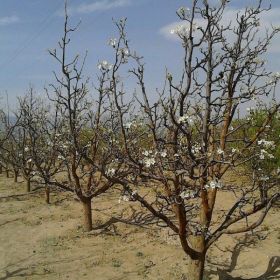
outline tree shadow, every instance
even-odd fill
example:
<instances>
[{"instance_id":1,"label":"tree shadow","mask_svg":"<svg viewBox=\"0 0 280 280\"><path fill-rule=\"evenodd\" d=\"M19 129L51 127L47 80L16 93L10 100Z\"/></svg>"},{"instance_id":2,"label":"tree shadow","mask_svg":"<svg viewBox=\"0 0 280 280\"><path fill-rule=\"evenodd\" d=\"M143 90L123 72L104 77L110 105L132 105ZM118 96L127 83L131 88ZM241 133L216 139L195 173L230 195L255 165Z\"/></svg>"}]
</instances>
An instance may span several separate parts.
<instances>
[{"instance_id":1,"label":"tree shadow","mask_svg":"<svg viewBox=\"0 0 280 280\"><path fill-rule=\"evenodd\" d=\"M231 252L231 259L230 264L222 264L225 268L221 269L218 267L216 271L214 270L207 271L206 275L208 276L215 275L219 277L219 280L280 280L280 256L273 256L269 261L266 271L261 275L256 277L250 278L246 278L238 276L239 277L234 277L230 275L233 272L237 265L238 258L241 252L244 247L248 247L256 245L259 239L263 239L263 237L256 234L252 235L247 234L244 239L239 241L232 250L226 250ZM216 267L222 265L219 263L214 262L208 261L211 265Z\"/></svg>"},{"instance_id":2,"label":"tree shadow","mask_svg":"<svg viewBox=\"0 0 280 280\"><path fill-rule=\"evenodd\" d=\"M31 255L14 263L10 264L3 268L0 268L0 280L4 280L16 277L24 278L25 279L29 279L29 277L36 276L41 276L37 279L41 279L44 276L52 274L53 275L57 273L55 272L45 268L43 272L34 271L30 271L30 266L26 267L28 266L17 268L18 267L13 268L14 266L18 266L23 264L26 260L29 260L35 255ZM91 258L92 256L93 255L88 255L86 256L81 256L73 258L74 257L66 258L61 258L58 260L51 261L45 262L37 262L33 263L35 269L42 266L46 266L60 264L66 264L71 263L74 261L80 260L80 261ZM68 273L75 272L77 268L73 268L73 269L64 270L64 273ZM53 277L52 277L52 279L58 279ZM3 273L5 273L4 277Z\"/></svg>"},{"instance_id":3,"label":"tree shadow","mask_svg":"<svg viewBox=\"0 0 280 280\"><path fill-rule=\"evenodd\" d=\"M36 187L31 191L27 193L15 194L4 196L0 196L0 202L1 200L8 201L13 200L22 201L28 199L28 197L33 196L41 197L40 196L40 191L44 190L43 189L42 187Z\"/></svg>"},{"instance_id":4,"label":"tree shadow","mask_svg":"<svg viewBox=\"0 0 280 280\"><path fill-rule=\"evenodd\" d=\"M15 277L21 277L19 278L30 279L27 277L34 276L44 276L51 273L52 272L46 271L42 273L34 272L32 272L28 271L28 268L19 268L12 271L10 271L6 270L5 273L6 275L2 277L0 277L0 280L4 280Z\"/></svg>"},{"instance_id":5,"label":"tree shadow","mask_svg":"<svg viewBox=\"0 0 280 280\"><path fill-rule=\"evenodd\" d=\"M16 218L16 219L6 221L0 224L0 227L10 223L15 222L19 220L20 220L20 218Z\"/></svg>"},{"instance_id":6,"label":"tree shadow","mask_svg":"<svg viewBox=\"0 0 280 280\"><path fill-rule=\"evenodd\" d=\"M125 209L117 216L112 216L105 222L93 228L93 231L90 233L94 235L103 234L116 235L120 235L117 231L116 224L119 223L123 224L136 226L141 227L143 228L156 223L156 218L152 215L143 211L139 211L132 207L129 207L130 213L127 217L127 209ZM100 209L95 209L95 211L100 211Z\"/></svg>"},{"instance_id":7,"label":"tree shadow","mask_svg":"<svg viewBox=\"0 0 280 280\"><path fill-rule=\"evenodd\" d=\"M31 259L33 256L34 255L30 255L26 257L15 262L16 263L11 263L7 265L4 267L0 268L0 274L1 272L0 280L4 280L15 277L25 277L33 275L37 275L39 276L44 275L47 273L42 274L38 274L34 272L28 272L29 267L25 267L13 268L15 266L19 266L24 262ZM3 277L3 273L5 273L5 274Z\"/></svg>"},{"instance_id":8,"label":"tree shadow","mask_svg":"<svg viewBox=\"0 0 280 280\"><path fill-rule=\"evenodd\" d=\"M6 275L2 277L0 277L0 280L3 280L18 276L24 276L22 275L26 273L20 273L26 270L26 268L19 268L17 269L16 269L12 271L10 271L6 270L5 273Z\"/></svg>"}]
</instances>

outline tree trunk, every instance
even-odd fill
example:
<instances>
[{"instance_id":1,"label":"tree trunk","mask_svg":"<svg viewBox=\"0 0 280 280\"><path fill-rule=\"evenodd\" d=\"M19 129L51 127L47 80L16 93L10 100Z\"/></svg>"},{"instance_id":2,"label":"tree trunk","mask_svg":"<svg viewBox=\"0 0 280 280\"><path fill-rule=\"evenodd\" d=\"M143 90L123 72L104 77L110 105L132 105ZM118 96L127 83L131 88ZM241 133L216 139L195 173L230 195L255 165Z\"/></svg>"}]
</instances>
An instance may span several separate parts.
<instances>
[{"instance_id":1,"label":"tree trunk","mask_svg":"<svg viewBox=\"0 0 280 280\"><path fill-rule=\"evenodd\" d=\"M260 197L262 202L263 202L267 201L268 197L268 192L267 188L265 184L260 183L259 185Z\"/></svg>"},{"instance_id":2,"label":"tree trunk","mask_svg":"<svg viewBox=\"0 0 280 280\"><path fill-rule=\"evenodd\" d=\"M31 190L31 181L29 177L26 182L26 192L30 192Z\"/></svg>"},{"instance_id":3,"label":"tree trunk","mask_svg":"<svg viewBox=\"0 0 280 280\"><path fill-rule=\"evenodd\" d=\"M0 165L0 174L4 173L3 172L3 167L4 166Z\"/></svg>"},{"instance_id":4,"label":"tree trunk","mask_svg":"<svg viewBox=\"0 0 280 280\"><path fill-rule=\"evenodd\" d=\"M91 231L92 229L92 215L91 202L91 198L84 198L82 201L84 213L84 227L85 231Z\"/></svg>"},{"instance_id":5,"label":"tree trunk","mask_svg":"<svg viewBox=\"0 0 280 280\"><path fill-rule=\"evenodd\" d=\"M9 171L10 170L6 169L6 177L9 178Z\"/></svg>"},{"instance_id":6,"label":"tree trunk","mask_svg":"<svg viewBox=\"0 0 280 280\"><path fill-rule=\"evenodd\" d=\"M50 188L51 187L47 186L45 188L45 200L47 204L50 204Z\"/></svg>"},{"instance_id":7,"label":"tree trunk","mask_svg":"<svg viewBox=\"0 0 280 280\"><path fill-rule=\"evenodd\" d=\"M204 247L205 249L204 242L204 237L202 236L192 236L190 239L192 246L192 248L201 253L201 256L197 259L192 259L190 258L188 269L187 279L190 280L203 280L205 261L206 253Z\"/></svg>"},{"instance_id":8,"label":"tree trunk","mask_svg":"<svg viewBox=\"0 0 280 280\"><path fill-rule=\"evenodd\" d=\"M188 272L187 277L188 280L203 280L204 269L205 261L204 259L199 259L201 260L190 260L189 264L189 268Z\"/></svg>"},{"instance_id":9,"label":"tree trunk","mask_svg":"<svg viewBox=\"0 0 280 280\"><path fill-rule=\"evenodd\" d=\"M18 172L16 169L14 172L14 182L17 183L18 181Z\"/></svg>"}]
</instances>

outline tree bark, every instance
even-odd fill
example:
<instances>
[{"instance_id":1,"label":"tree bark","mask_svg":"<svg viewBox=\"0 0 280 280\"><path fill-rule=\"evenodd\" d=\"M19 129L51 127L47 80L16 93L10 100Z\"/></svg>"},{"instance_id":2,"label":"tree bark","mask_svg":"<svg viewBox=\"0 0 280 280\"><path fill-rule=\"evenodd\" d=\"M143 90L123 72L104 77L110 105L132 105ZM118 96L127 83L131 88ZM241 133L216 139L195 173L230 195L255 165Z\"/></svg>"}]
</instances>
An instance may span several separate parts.
<instances>
[{"instance_id":1,"label":"tree bark","mask_svg":"<svg viewBox=\"0 0 280 280\"><path fill-rule=\"evenodd\" d=\"M189 267L187 279L190 280L203 280L204 268L205 260L191 260L189 264Z\"/></svg>"},{"instance_id":2,"label":"tree bark","mask_svg":"<svg viewBox=\"0 0 280 280\"><path fill-rule=\"evenodd\" d=\"M16 169L14 172L14 182L17 183L18 181L18 172Z\"/></svg>"},{"instance_id":3,"label":"tree bark","mask_svg":"<svg viewBox=\"0 0 280 280\"><path fill-rule=\"evenodd\" d=\"M51 187L47 186L45 188L45 202L48 204L50 204L50 188Z\"/></svg>"},{"instance_id":4,"label":"tree bark","mask_svg":"<svg viewBox=\"0 0 280 280\"><path fill-rule=\"evenodd\" d=\"M205 248L205 244L204 237L202 236L192 236L189 238L192 246L192 248L201 253L200 257L196 259L192 259L190 258L188 269L187 279L190 280L203 280L205 261L206 253Z\"/></svg>"},{"instance_id":5,"label":"tree bark","mask_svg":"<svg viewBox=\"0 0 280 280\"><path fill-rule=\"evenodd\" d=\"M82 202L83 206L84 213L84 227L85 231L91 231L92 229L92 213L91 202L91 198L83 198Z\"/></svg>"},{"instance_id":6,"label":"tree bark","mask_svg":"<svg viewBox=\"0 0 280 280\"><path fill-rule=\"evenodd\" d=\"M26 182L26 192L30 192L31 190L31 181L29 177Z\"/></svg>"},{"instance_id":7,"label":"tree bark","mask_svg":"<svg viewBox=\"0 0 280 280\"><path fill-rule=\"evenodd\" d=\"M260 197L262 202L263 202L267 201L268 197L268 191L265 185L265 184L260 183L259 185Z\"/></svg>"}]
</instances>

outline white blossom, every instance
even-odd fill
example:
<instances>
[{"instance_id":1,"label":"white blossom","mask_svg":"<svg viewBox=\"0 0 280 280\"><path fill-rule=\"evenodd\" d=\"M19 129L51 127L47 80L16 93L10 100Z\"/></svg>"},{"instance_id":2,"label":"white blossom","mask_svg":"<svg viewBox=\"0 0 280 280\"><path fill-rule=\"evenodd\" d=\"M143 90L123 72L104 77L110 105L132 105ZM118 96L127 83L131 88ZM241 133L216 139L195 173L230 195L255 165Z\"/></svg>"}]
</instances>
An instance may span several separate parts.
<instances>
[{"instance_id":1,"label":"white blossom","mask_svg":"<svg viewBox=\"0 0 280 280\"><path fill-rule=\"evenodd\" d=\"M261 160L264 160L266 157L270 159L274 159L274 155L271 154L266 151L267 150L261 149L259 157Z\"/></svg>"},{"instance_id":2,"label":"white blossom","mask_svg":"<svg viewBox=\"0 0 280 280\"><path fill-rule=\"evenodd\" d=\"M280 72L277 72L273 74L274 77L278 79L280 78Z\"/></svg>"},{"instance_id":3,"label":"white blossom","mask_svg":"<svg viewBox=\"0 0 280 280\"><path fill-rule=\"evenodd\" d=\"M169 81L171 81L173 78L171 73L167 73L167 76L166 76ZM173 33L172 32L172 34L173 34Z\"/></svg>"},{"instance_id":4,"label":"white blossom","mask_svg":"<svg viewBox=\"0 0 280 280\"><path fill-rule=\"evenodd\" d=\"M154 157L150 157L152 158L145 158L143 162L144 162L145 166L148 168L154 165L156 162Z\"/></svg>"},{"instance_id":5,"label":"white blossom","mask_svg":"<svg viewBox=\"0 0 280 280\"><path fill-rule=\"evenodd\" d=\"M108 43L108 45L113 46L111 47L115 48L117 43L117 39L115 38L111 38Z\"/></svg>"},{"instance_id":6,"label":"white blossom","mask_svg":"<svg viewBox=\"0 0 280 280\"><path fill-rule=\"evenodd\" d=\"M114 168L110 168L106 171L106 175L111 177L115 175L116 171Z\"/></svg>"},{"instance_id":7,"label":"white blossom","mask_svg":"<svg viewBox=\"0 0 280 280\"><path fill-rule=\"evenodd\" d=\"M167 155L167 151L165 150L160 153L161 157L165 158Z\"/></svg>"},{"instance_id":8,"label":"white blossom","mask_svg":"<svg viewBox=\"0 0 280 280\"><path fill-rule=\"evenodd\" d=\"M144 150L146 151L142 152L143 155L147 157L153 154L153 151L151 150Z\"/></svg>"},{"instance_id":9,"label":"white blossom","mask_svg":"<svg viewBox=\"0 0 280 280\"><path fill-rule=\"evenodd\" d=\"M190 190L186 190L186 191L181 192L179 196L183 199L193 198L194 196L194 195Z\"/></svg>"},{"instance_id":10,"label":"white blossom","mask_svg":"<svg viewBox=\"0 0 280 280\"><path fill-rule=\"evenodd\" d=\"M257 64L261 64L265 62L265 61L261 59L258 57L257 57L252 61Z\"/></svg>"},{"instance_id":11,"label":"white blossom","mask_svg":"<svg viewBox=\"0 0 280 280\"><path fill-rule=\"evenodd\" d=\"M193 118L187 115L184 115L178 118L178 122L182 124L188 123L189 124L193 124Z\"/></svg>"},{"instance_id":12,"label":"white blossom","mask_svg":"<svg viewBox=\"0 0 280 280\"><path fill-rule=\"evenodd\" d=\"M274 83L278 82L278 81L280 78L280 72L276 72L270 77L273 79L269 80L268 84Z\"/></svg>"},{"instance_id":13,"label":"white blossom","mask_svg":"<svg viewBox=\"0 0 280 280\"><path fill-rule=\"evenodd\" d=\"M85 148L90 148L91 146L91 142L88 142L86 146L85 144Z\"/></svg>"},{"instance_id":14,"label":"white blossom","mask_svg":"<svg viewBox=\"0 0 280 280\"><path fill-rule=\"evenodd\" d=\"M133 126L134 123L132 122L128 122L124 124L124 128L129 129Z\"/></svg>"},{"instance_id":15,"label":"white blossom","mask_svg":"<svg viewBox=\"0 0 280 280\"><path fill-rule=\"evenodd\" d=\"M100 70L104 70L107 71L112 69L113 65L108 63L106 60L101 61L99 64L98 62L98 67Z\"/></svg>"},{"instance_id":16,"label":"white blossom","mask_svg":"<svg viewBox=\"0 0 280 280\"><path fill-rule=\"evenodd\" d=\"M127 56L131 53L129 53L129 49L125 48L120 48L118 52L118 54L123 56Z\"/></svg>"},{"instance_id":17,"label":"white blossom","mask_svg":"<svg viewBox=\"0 0 280 280\"><path fill-rule=\"evenodd\" d=\"M255 108L253 107L249 107L247 108L246 109L248 113L254 112Z\"/></svg>"},{"instance_id":18,"label":"white blossom","mask_svg":"<svg viewBox=\"0 0 280 280\"><path fill-rule=\"evenodd\" d=\"M130 197L128 195L124 195L119 197L118 203L121 203L121 201L125 201L126 202L130 201Z\"/></svg>"},{"instance_id":19,"label":"white blossom","mask_svg":"<svg viewBox=\"0 0 280 280\"><path fill-rule=\"evenodd\" d=\"M220 155L224 155L224 151L220 148L217 149L217 154Z\"/></svg>"},{"instance_id":20,"label":"white blossom","mask_svg":"<svg viewBox=\"0 0 280 280\"><path fill-rule=\"evenodd\" d=\"M64 144L62 145L62 149L67 150L68 149L68 145Z\"/></svg>"},{"instance_id":21,"label":"white blossom","mask_svg":"<svg viewBox=\"0 0 280 280\"><path fill-rule=\"evenodd\" d=\"M205 186L206 189L212 188L210 189L217 189L215 188L221 189L222 187L222 183L216 180L212 180L214 181L211 181L206 185Z\"/></svg>"},{"instance_id":22,"label":"white blossom","mask_svg":"<svg viewBox=\"0 0 280 280\"><path fill-rule=\"evenodd\" d=\"M187 37L189 35L190 31L190 25L188 24L180 24L175 27L175 29L170 30L171 35L172 34L175 34L179 36L180 37ZM193 32L197 30L198 29L198 25L194 23L193 22L192 29Z\"/></svg>"},{"instance_id":23,"label":"white blossom","mask_svg":"<svg viewBox=\"0 0 280 280\"><path fill-rule=\"evenodd\" d=\"M177 14L182 17L184 17L189 14L190 10L189 8L185 7L181 6L183 7L181 7L177 10Z\"/></svg>"},{"instance_id":24,"label":"white blossom","mask_svg":"<svg viewBox=\"0 0 280 280\"><path fill-rule=\"evenodd\" d=\"M268 181L269 179L269 177L268 176L264 176L259 179L262 181Z\"/></svg>"},{"instance_id":25,"label":"white blossom","mask_svg":"<svg viewBox=\"0 0 280 280\"><path fill-rule=\"evenodd\" d=\"M268 141L264 139L262 139L257 142L258 144L259 145L260 145L267 149L272 148L270 149L275 149L275 145L274 141Z\"/></svg>"},{"instance_id":26,"label":"white blossom","mask_svg":"<svg viewBox=\"0 0 280 280\"><path fill-rule=\"evenodd\" d=\"M63 155L58 155L57 159L58 157L58 160L65 160L65 157L61 156Z\"/></svg>"},{"instance_id":27,"label":"white blossom","mask_svg":"<svg viewBox=\"0 0 280 280\"><path fill-rule=\"evenodd\" d=\"M194 155L198 155L201 151L201 146L199 144L195 144L193 145L191 150Z\"/></svg>"}]
</instances>

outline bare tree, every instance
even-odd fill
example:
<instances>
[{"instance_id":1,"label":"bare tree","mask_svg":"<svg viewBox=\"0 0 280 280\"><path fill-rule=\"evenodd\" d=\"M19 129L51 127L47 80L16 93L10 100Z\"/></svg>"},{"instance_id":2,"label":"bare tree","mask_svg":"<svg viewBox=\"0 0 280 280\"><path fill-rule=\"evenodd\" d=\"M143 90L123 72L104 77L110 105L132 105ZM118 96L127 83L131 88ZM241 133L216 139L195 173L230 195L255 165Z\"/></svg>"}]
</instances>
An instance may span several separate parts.
<instances>
[{"instance_id":1,"label":"bare tree","mask_svg":"<svg viewBox=\"0 0 280 280\"><path fill-rule=\"evenodd\" d=\"M279 110L280 106L275 99L265 106L266 98L272 96L279 79L279 73L273 74L266 70L263 58L274 36L278 33L280 29L272 27L263 38L259 38L260 15L269 9L263 8L260 0L255 7L247 8L237 14L235 22L227 24L224 13L229 1L222 1L215 6L210 6L208 1L194 0L191 9L182 7L176 12L183 23L171 32L181 40L184 52L182 76L178 79L167 71L164 89L160 92L158 102L151 104L144 77L145 67L140 56L130 50L125 32L125 20L121 20L117 25L120 35L119 39L110 39L116 55L110 71L111 79L108 93L113 95L115 114L119 116L120 134L120 145L122 149L122 157L132 172L125 178L110 178L121 183L130 198L137 200L159 220L159 224L169 227L179 237L183 250L190 258L188 280L203 279L205 257L210 246L222 236L251 231L261 224L270 209L279 198L279 180L270 185L270 190L265 197L258 192L257 181L251 172L248 180L226 184L227 175L236 172L241 178L248 177L248 164L260 160L269 160L275 143L271 142L267 143L263 138L270 133L268 127ZM146 129L140 129L137 121L131 120L128 126L127 120L132 117L124 101L125 88L120 79L120 67L132 60L135 66L129 72L136 77L142 97L136 95L143 117L141 125ZM250 113L242 120L238 119L238 111L246 104L251 105L256 102L264 107L264 117L260 123L254 122ZM217 192L232 192L237 200L230 205L224 205L224 214L221 218L215 211ZM133 188L143 183L144 178L150 188L155 188L155 197L142 195ZM134 130L133 123L139 128Z\"/></svg>"},{"instance_id":2,"label":"bare tree","mask_svg":"<svg viewBox=\"0 0 280 280\"><path fill-rule=\"evenodd\" d=\"M20 119L20 115L15 116L11 117L9 107L7 105L8 109L6 113L4 110L0 110L0 127L1 125L0 132L0 160L1 158L0 167L1 174L2 172L3 166L5 170L7 178L9 177L9 173L11 166L13 170L15 177L15 182L17 180L19 169L17 165L17 158L18 150L15 133L15 128L17 128Z\"/></svg>"},{"instance_id":3,"label":"bare tree","mask_svg":"<svg viewBox=\"0 0 280 280\"><path fill-rule=\"evenodd\" d=\"M19 98L19 106L18 111L21 116L21 120L19 124L21 135L21 153L18 161L27 183L27 190L30 191L32 177L36 176L49 177L56 172L59 167L55 165L55 150L53 149L51 139L53 139L56 131L57 120L55 116L52 119L51 110L46 100L43 100L36 96L34 88L31 85L25 97ZM50 202L48 186L46 184L46 203Z\"/></svg>"},{"instance_id":4,"label":"bare tree","mask_svg":"<svg viewBox=\"0 0 280 280\"><path fill-rule=\"evenodd\" d=\"M3 129L3 134L6 137L2 140L1 151L1 156L2 166L5 166L7 179L9 175L11 168L14 174L14 181L17 183L20 169L20 166L18 161L21 154L20 150L20 146L21 136L18 129L19 116L14 115L14 120L12 121L10 116L10 112L6 113L2 112L1 121Z\"/></svg>"},{"instance_id":5,"label":"bare tree","mask_svg":"<svg viewBox=\"0 0 280 280\"><path fill-rule=\"evenodd\" d=\"M49 50L50 55L57 61L61 69L61 73L54 73L56 83L51 84L49 89L45 89L51 103L55 109L55 120L54 125L46 127L47 133L53 137L49 140L52 146L52 151L46 152L52 163L51 173L46 173L42 168L42 163L35 159L37 170L44 181L49 187L54 187L75 193L83 205L84 213L84 226L87 231L92 230L92 211L91 206L93 198L105 192L114 185L113 181L107 179L113 174L117 174L117 162L112 168L112 149L114 149L111 139L115 139L115 128L113 112L110 109L110 103L104 86L108 75L107 71L102 72L98 80L98 85L95 89L98 96L89 102L89 79L83 77L83 72L86 56L80 62L79 55L72 58L68 58L68 48L70 41L69 35L76 30L78 26L70 29L69 25L66 4L65 6L65 14L64 33L59 45L59 49ZM37 144L33 143L35 158Z\"/></svg>"}]
</instances>

